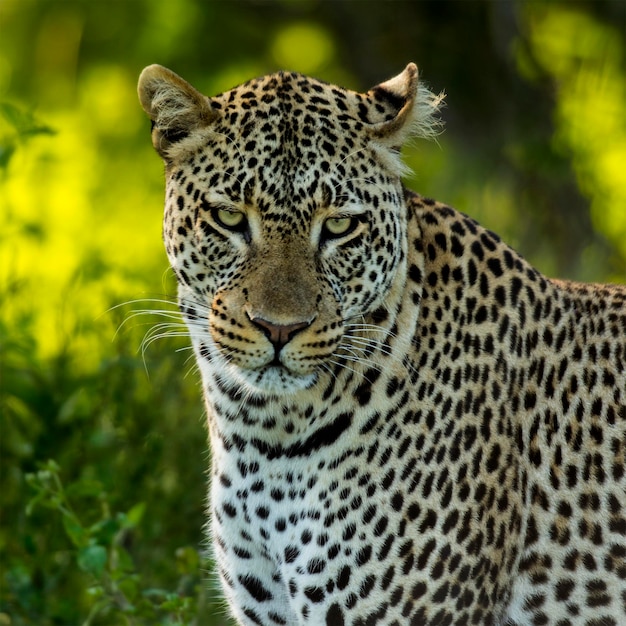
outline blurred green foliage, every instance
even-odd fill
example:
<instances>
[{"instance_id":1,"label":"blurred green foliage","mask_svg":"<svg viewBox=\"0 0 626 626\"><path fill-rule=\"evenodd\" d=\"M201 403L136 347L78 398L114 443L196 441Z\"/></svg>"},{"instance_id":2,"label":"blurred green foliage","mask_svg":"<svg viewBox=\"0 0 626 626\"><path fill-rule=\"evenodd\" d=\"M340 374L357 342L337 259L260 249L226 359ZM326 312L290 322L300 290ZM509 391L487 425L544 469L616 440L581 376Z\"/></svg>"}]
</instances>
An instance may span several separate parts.
<instances>
[{"instance_id":1,"label":"blurred green foliage","mask_svg":"<svg viewBox=\"0 0 626 626\"><path fill-rule=\"evenodd\" d=\"M174 286L160 241L161 166L149 143L149 123L136 101L135 82L142 67L155 61L169 66L209 95L275 69L292 69L362 90L400 71L408 61L415 60L433 89L447 91L446 131L436 143L420 143L405 150L414 173L411 188L454 205L500 233L545 272L575 279L626 281L626 131L625 57L626 5L621 0L596 2L365 2L308 0L242 1L159 0L107 1L1 0L0 5L0 607L0 625L157 624L226 625L227 618L202 550L208 453L198 382L185 338L159 339L164 311L171 311Z\"/></svg>"}]
</instances>

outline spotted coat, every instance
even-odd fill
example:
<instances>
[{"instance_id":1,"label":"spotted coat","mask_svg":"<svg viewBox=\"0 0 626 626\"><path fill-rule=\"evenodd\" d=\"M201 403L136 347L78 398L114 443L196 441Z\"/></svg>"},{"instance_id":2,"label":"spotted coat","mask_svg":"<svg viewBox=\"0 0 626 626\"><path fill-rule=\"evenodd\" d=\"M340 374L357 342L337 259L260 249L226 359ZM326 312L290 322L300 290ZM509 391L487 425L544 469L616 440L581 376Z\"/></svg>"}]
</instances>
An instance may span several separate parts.
<instances>
[{"instance_id":1,"label":"spotted coat","mask_svg":"<svg viewBox=\"0 0 626 626\"><path fill-rule=\"evenodd\" d=\"M467 216L403 188L399 148L410 135L433 133L438 99L420 86L415 66L362 95L289 72L258 79L209 99L167 69L154 65L143 71L139 87L141 102L153 121L153 143L166 162L165 246L179 283L179 302L194 347L206 402L212 455L210 525L217 570L233 616L244 625L482 625L619 626L626 621L626 287L577 284L546 279L500 239Z\"/></svg>"}]
</instances>

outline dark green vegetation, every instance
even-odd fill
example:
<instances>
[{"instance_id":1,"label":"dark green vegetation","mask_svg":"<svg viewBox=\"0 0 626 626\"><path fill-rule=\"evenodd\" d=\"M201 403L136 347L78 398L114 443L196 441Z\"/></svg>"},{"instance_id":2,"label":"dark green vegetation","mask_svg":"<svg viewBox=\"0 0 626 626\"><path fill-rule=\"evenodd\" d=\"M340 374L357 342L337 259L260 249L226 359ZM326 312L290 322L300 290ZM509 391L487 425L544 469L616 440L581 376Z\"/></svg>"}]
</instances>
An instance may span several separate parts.
<instances>
[{"instance_id":1,"label":"dark green vegetation","mask_svg":"<svg viewBox=\"0 0 626 626\"><path fill-rule=\"evenodd\" d=\"M398 73L412 59L435 91L447 91L446 130L437 143L416 145L406 158L416 174L408 182L413 189L454 205L500 233L546 274L584 280L626 281L626 133L625 55L626 7L623 2L323 2L316 0L263 2L135 1L129 2L3 0L0 9L0 625L226 624L225 613L209 577L210 563L202 559L206 471L209 461L198 382L184 338L154 340L141 355L142 338L163 318L130 315L137 308L172 309L164 302L119 304L140 299L170 300L175 290L160 242L161 166L150 145L149 124L136 100L135 85L140 70L150 62L165 64L210 95L276 68L293 69L360 90Z\"/></svg>"}]
</instances>

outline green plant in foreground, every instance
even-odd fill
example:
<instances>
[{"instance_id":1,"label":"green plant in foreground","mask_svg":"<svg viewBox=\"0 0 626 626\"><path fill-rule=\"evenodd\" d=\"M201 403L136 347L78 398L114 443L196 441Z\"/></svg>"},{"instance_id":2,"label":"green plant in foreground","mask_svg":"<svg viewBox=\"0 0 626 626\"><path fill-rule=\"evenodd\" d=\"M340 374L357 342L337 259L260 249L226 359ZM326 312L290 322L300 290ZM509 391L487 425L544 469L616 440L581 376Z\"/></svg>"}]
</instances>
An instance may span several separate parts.
<instances>
[{"instance_id":1,"label":"green plant in foreground","mask_svg":"<svg viewBox=\"0 0 626 626\"><path fill-rule=\"evenodd\" d=\"M24 108L5 101L0 101L0 169L6 169L10 160L19 144L36 135L55 135L55 130L37 120L33 112Z\"/></svg>"},{"instance_id":2,"label":"green plant in foreground","mask_svg":"<svg viewBox=\"0 0 626 626\"><path fill-rule=\"evenodd\" d=\"M56 511L61 517L65 532L72 545L77 566L90 577L91 583L87 591L92 600L90 612L83 622L83 626L101 623L114 624L148 624L175 625L192 624L197 613L200 560L198 552L191 547L181 548L175 553L180 578L178 592L170 592L160 589L142 589L141 579L127 546L131 543L133 532L139 525L145 512L145 504L140 502L125 513L111 514L107 497L99 482L91 480L80 480L65 487L60 476L61 469L55 461L50 460L40 466L39 471L27 475L27 482L35 493L26 510L29 516L35 507L41 506ZM77 515L71 501L80 499L96 499L99 507L99 518L95 523L87 524Z\"/></svg>"}]
</instances>

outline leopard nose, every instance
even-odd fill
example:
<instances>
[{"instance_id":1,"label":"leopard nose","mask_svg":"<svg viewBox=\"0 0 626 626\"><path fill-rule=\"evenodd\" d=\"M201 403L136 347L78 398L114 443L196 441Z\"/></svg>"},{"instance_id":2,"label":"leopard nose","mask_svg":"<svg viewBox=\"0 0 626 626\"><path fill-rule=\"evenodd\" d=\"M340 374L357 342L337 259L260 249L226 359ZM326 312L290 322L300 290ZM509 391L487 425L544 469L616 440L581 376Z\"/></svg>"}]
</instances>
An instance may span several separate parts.
<instances>
[{"instance_id":1,"label":"leopard nose","mask_svg":"<svg viewBox=\"0 0 626 626\"><path fill-rule=\"evenodd\" d=\"M286 324L276 324L259 317L250 317L251 322L262 330L272 344L273 344L277 354L296 334L311 325L311 321L305 321Z\"/></svg>"}]
</instances>

